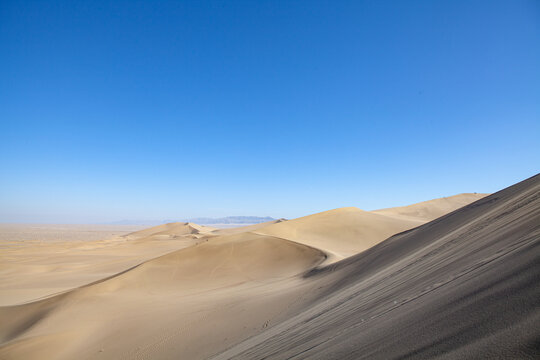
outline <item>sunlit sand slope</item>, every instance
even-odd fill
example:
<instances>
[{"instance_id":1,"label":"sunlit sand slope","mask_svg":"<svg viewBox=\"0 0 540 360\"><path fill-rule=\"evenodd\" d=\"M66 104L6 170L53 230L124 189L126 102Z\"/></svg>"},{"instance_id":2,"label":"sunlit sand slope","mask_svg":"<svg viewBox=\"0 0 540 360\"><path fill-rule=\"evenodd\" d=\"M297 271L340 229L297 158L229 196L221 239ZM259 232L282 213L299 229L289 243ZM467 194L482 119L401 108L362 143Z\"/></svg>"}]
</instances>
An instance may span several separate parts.
<instances>
[{"instance_id":1,"label":"sunlit sand slope","mask_svg":"<svg viewBox=\"0 0 540 360\"><path fill-rule=\"evenodd\" d=\"M277 238L249 233L244 233L211 239L200 244L151 260L113 277L41 301L23 305L0 308L0 341L4 342L0 350L0 359L78 358L82 353L87 357L123 358L145 357L174 358L178 353L193 359L203 357L263 330L271 323L285 318L308 298L309 290L301 280L301 274L323 261L325 255L316 249Z\"/></svg>"},{"instance_id":2,"label":"sunlit sand slope","mask_svg":"<svg viewBox=\"0 0 540 360\"><path fill-rule=\"evenodd\" d=\"M482 198L490 194L464 193L453 196L435 199L401 207L396 207L372 211L373 213L383 215L400 218L430 221L435 219Z\"/></svg>"},{"instance_id":3,"label":"sunlit sand slope","mask_svg":"<svg viewBox=\"0 0 540 360\"><path fill-rule=\"evenodd\" d=\"M394 234L423 224L421 220L398 219L371 213L352 207L347 207L328 211L263 227L255 231L256 233L270 235L304 244L324 251L329 257L328 263L336 261L363 251Z\"/></svg>"}]
</instances>

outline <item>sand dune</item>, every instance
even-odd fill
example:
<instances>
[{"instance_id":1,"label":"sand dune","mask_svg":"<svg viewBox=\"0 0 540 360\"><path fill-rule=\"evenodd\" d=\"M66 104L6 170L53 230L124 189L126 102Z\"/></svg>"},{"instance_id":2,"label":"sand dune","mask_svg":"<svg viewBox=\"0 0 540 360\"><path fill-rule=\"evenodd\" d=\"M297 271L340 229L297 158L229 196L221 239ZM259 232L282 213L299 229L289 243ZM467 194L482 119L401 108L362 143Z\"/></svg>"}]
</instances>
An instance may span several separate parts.
<instances>
[{"instance_id":1,"label":"sand dune","mask_svg":"<svg viewBox=\"0 0 540 360\"><path fill-rule=\"evenodd\" d=\"M404 207L392 208L367 212L354 207L341 208L259 228L255 232L274 236L305 244L321 250L328 254L329 258L325 265L337 261L365 250L393 235L413 228L451 212L461 207L486 196L486 194L461 194L451 197L432 200Z\"/></svg>"},{"instance_id":2,"label":"sand dune","mask_svg":"<svg viewBox=\"0 0 540 360\"><path fill-rule=\"evenodd\" d=\"M347 207L328 211L300 218L263 227L255 231L256 233L274 236L304 244L321 250L328 255L328 263L334 262L367 249L394 234L420 225L424 222L420 220L397 219L364 211L353 207Z\"/></svg>"},{"instance_id":3,"label":"sand dune","mask_svg":"<svg viewBox=\"0 0 540 360\"><path fill-rule=\"evenodd\" d=\"M373 213L393 217L408 219L414 219L418 220L431 221L466 205L482 198L490 194L466 193L456 195L422 202L406 206L383 209L372 211Z\"/></svg>"},{"instance_id":4,"label":"sand dune","mask_svg":"<svg viewBox=\"0 0 540 360\"><path fill-rule=\"evenodd\" d=\"M538 295L538 288L530 288L531 261L538 260L538 178L534 178L444 216L439 217L484 196L480 194L465 194L404 207L367 212L356 208L342 208L287 221L281 220L239 228L216 229L189 223L170 223L101 241L83 242L62 251L58 246L45 250L64 271L53 270L48 281L60 279L59 294L44 291L42 281L52 265L26 253L27 247L11 253L9 262L2 261L0 273L3 279L16 278L17 265L32 264L38 281L31 282L29 272L19 276L19 281L49 297L33 301L19 295L18 305L0 306L0 358L5 359L100 359L309 358L388 358L418 354L424 357L445 353L440 341L448 338L457 354L464 346L460 336L479 342L490 341L482 334L470 335L470 325L485 324L489 314L476 315L466 306L493 306L493 311L509 311L498 324L487 326L498 337L502 326L519 325L525 334L504 348L513 353L518 348L527 350L527 341L531 341L530 323L539 312L531 311L531 295ZM509 285L526 299L503 297L505 306L481 303L491 296L498 297ZM527 322L511 322L516 310L532 315ZM0 288L0 295L18 293L13 282ZM477 290L487 283L498 284L498 289ZM517 268L524 270L520 280L513 280ZM516 301L524 301L522 308L516 305ZM443 312L438 303L446 303ZM473 341L472 350L480 348Z\"/></svg>"},{"instance_id":5,"label":"sand dune","mask_svg":"<svg viewBox=\"0 0 540 360\"><path fill-rule=\"evenodd\" d=\"M282 239L249 233L243 233L211 239L203 243L153 259L114 277L37 302L13 307L0 308L0 315L5 321L0 327L1 340L10 344L0 350L0 356L8 358L42 358L41 345L45 335L47 342L63 341L63 332L72 333L79 337L91 338L97 342L84 343L82 350L71 343L72 349L64 347L53 353L50 348L48 355L57 358L74 358L81 350L86 354L100 354L103 347L107 348L107 356L114 359L124 356L127 349L135 349L155 355L157 344L170 343L176 351L196 357L210 355L214 348L196 345L210 335L218 339L218 348L224 344L231 344L266 328L271 320L283 318L296 307L295 302L306 296L298 275L320 263L325 257L320 251ZM133 318L138 325L151 323L152 331L143 330L141 337L135 336L124 339L120 344L115 336L119 332L131 332ZM225 323L233 322L224 340L222 328L216 328L214 321L206 322L210 316L220 316ZM119 317L125 321L96 323L96 317L100 319L115 319ZM230 309L230 313L216 314L216 309ZM196 329L185 328L186 324L199 323ZM237 321L241 312L249 314L244 320ZM159 356L170 357L170 349ZM269 299L273 299L272 304L264 305ZM284 292L272 293L282 287ZM47 334L52 327L54 334Z\"/></svg>"},{"instance_id":6,"label":"sand dune","mask_svg":"<svg viewBox=\"0 0 540 360\"><path fill-rule=\"evenodd\" d=\"M147 238L153 236L158 236L162 235L170 237L173 236L192 235L207 234L217 229L210 227L187 222L182 223L169 223L156 226L147 229L141 230L127 234L121 236L130 239L138 239Z\"/></svg>"},{"instance_id":7,"label":"sand dune","mask_svg":"<svg viewBox=\"0 0 540 360\"><path fill-rule=\"evenodd\" d=\"M266 279L280 278L296 275L303 272L306 268L310 268L321 262L324 258L324 254L317 250L306 246L270 236L266 236L249 233L242 233L214 238L198 245L174 252L146 262L127 272L107 281L107 286L113 284L115 288L132 286L141 289L162 288L166 289L173 285L177 291L180 285L184 293L189 289L209 289L251 281L260 281Z\"/></svg>"}]
</instances>

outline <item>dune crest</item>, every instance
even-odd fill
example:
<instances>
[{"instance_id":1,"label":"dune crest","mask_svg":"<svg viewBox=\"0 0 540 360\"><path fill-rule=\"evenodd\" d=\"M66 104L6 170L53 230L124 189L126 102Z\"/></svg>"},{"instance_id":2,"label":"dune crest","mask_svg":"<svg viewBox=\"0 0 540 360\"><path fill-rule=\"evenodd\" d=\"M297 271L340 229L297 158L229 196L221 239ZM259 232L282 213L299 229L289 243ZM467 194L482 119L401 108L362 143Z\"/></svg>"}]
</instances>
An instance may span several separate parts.
<instances>
[{"instance_id":1,"label":"dune crest","mask_svg":"<svg viewBox=\"0 0 540 360\"><path fill-rule=\"evenodd\" d=\"M160 225L149 228L124 235L122 237L129 239L140 239L147 238L153 236L169 236L173 237L175 236L190 235L207 234L217 229L211 227L200 225L194 223L186 222L175 222Z\"/></svg>"},{"instance_id":2,"label":"dune crest","mask_svg":"<svg viewBox=\"0 0 540 360\"><path fill-rule=\"evenodd\" d=\"M389 208L371 211L374 213L393 217L409 219L419 219L426 221L430 221L442 216L475 201L476 201L489 195L484 193L463 193L457 195L430 200L406 206Z\"/></svg>"}]
</instances>

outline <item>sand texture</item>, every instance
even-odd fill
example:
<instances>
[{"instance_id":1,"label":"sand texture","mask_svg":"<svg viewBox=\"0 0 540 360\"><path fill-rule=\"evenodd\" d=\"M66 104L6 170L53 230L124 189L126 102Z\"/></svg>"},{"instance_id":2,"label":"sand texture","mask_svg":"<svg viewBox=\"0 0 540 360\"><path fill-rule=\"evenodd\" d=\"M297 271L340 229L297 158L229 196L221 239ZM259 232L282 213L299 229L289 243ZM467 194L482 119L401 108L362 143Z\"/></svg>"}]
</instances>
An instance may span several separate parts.
<instances>
[{"instance_id":1,"label":"sand texture","mask_svg":"<svg viewBox=\"0 0 540 360\"><path fill-rule=\"evenodd\" d=\"M291 220L280 220L237 228L217 229L190 223L173 223L99 239L47 241L2 238L0 268L0 359L219 359L306 358L329 359L362 358L473 358L483 354L525 357L538 356L540 279L540 180L538 176L492 195L463 194L407 206L369 212L354 208L341 208Z\"/></svg>"}]
</instances>

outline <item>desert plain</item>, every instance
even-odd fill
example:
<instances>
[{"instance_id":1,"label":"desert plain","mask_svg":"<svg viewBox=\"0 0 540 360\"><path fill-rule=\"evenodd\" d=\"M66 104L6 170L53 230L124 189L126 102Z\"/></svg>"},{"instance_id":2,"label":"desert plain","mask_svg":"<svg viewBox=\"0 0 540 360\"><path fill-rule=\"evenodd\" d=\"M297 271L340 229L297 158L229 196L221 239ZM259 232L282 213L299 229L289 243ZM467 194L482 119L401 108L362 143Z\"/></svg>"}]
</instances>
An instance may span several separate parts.
<instances>
[{"instance_id":1,"label":"desert plain","mask_svg":"<svg viewBox=\"0 0 540 360\"><path fill-rule=\"evenodd\" d=\"M540 358L540 176L535 176L493 194L464 193L405 206L367 212L350 206L289 220L283 219L241 227L217 228L190 223L171 223L148 228L133 226L0 224L0 359L369 359Z\"/></svg>"}]
</instances>

